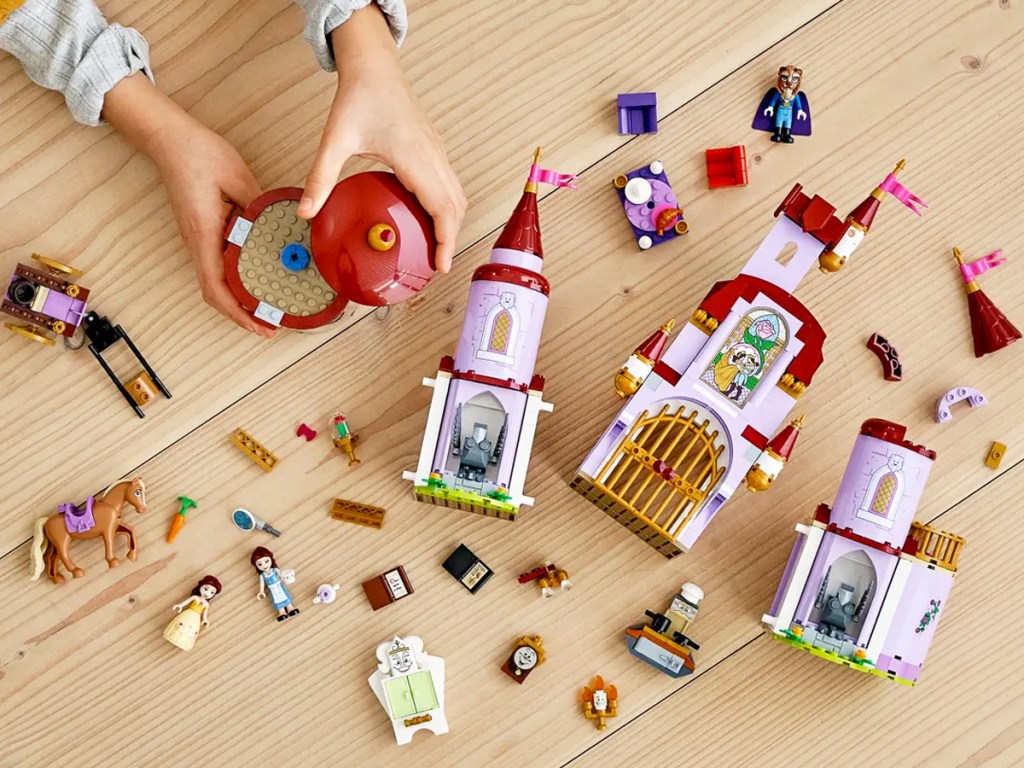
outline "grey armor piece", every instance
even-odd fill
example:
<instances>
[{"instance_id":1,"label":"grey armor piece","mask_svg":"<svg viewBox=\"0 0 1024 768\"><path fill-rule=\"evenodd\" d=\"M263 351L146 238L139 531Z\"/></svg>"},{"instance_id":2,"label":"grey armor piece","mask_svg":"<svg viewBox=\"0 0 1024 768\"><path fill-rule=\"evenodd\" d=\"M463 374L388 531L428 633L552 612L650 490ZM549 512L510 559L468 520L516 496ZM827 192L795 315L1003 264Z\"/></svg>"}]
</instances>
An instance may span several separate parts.
<instances>
[{"instance_id":1,"label":"grey armor piece","mask_svg":"<svg viewBox=\"0 0 1024 768\"><path fill-rule=\"evenodd\" d=\"M868 605L872 585L867 586L855 610L853 602L855 588L849 584L841 583L835 595L827 595L827 586L831 568L829 568L822 581L814 606L821 610L818 629L821 633L839 640L844 640L850 624L860 622Z\"/></svg>"},{"instance_id":2,"label":"grey armor piece","mask_svg":"<svg viewBox=\"0 0 1024 768\"><path fill-rule=\"evenodd\" d=\"M487 426L476 422L473 427L473 434L463 440L459 454L460 462L457 475L459 478L479 482L483 481L488 466L492 461L492 443L487 438Z\"/></svg>"},{"instance_id":3,"label":"grey armor piece","mask_svg":"<svg viewBox=\"0 0 1024 768\"><path fill-rule=\"evenodd\" d=\"M462 439L461 433L462 415L461 404L456 410L451 449L452 455L458 456L460 461L456 477L474 482L484 482L488 466L497 464L502 455L507 427L507 415L496 440L493 444L487 437L487 425L479 422L474 423L472 436Z\"/></svg>"}]
</instances>

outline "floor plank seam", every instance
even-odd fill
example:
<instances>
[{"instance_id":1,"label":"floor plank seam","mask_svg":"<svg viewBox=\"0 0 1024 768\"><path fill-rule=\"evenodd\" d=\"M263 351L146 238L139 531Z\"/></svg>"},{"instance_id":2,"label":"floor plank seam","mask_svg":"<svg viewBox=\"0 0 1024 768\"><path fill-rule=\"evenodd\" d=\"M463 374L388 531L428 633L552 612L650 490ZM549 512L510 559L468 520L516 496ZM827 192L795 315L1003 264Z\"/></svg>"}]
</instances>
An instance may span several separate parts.
<instances>
[{"instance_id":1,"label":"floor plank seam","mask_svg":"<svg viewBox=\"0 0 1024 768\"><path fill-rule=\"evenodd\" d=\"M624 722L622 726L602 737L565 763L561 764L560 768L565 768L575 762L596 747L603 745L605 741L620 733L647 714L700 679L702 679L728 660L744 650L760 639L768 636L766 631L762 631L738 647L719 660L697 674L691 676L681 685L636 714L635 716Z\"/></svg>"}]
</instances>

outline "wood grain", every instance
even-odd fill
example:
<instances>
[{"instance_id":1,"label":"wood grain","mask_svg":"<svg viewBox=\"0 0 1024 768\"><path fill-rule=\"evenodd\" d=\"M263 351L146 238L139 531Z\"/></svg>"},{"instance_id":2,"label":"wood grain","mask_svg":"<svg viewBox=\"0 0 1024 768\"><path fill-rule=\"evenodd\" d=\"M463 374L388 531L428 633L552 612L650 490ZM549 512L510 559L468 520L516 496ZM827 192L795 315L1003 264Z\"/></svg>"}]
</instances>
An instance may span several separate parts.
<instances>
[{"instance_id":1,"label":"wood grain","mask_svg":"<svg viewBox=\"0 0 1024 768\"><path fill-rule=\"evenodd\" d=\"M1024 71L1024 12L1006 2L787 3L766 14L757 3L666 3L665 22L653 23L644 3L441 3L415 5L406 64L446 139L474 207L453 273L387 316L352 314L348 331L284 336L267 345L244 338L200 310L153 171L113 137L68 126L56 100L33 90L0 59L0 103L19 105L0 151L0 199L8 200L0 253L10 260L48 241L81 253L106 310L124 321L176 392L140 425L81 361L3 341L0 383L4 423L0 580L9 589L0 635L0 765L36 765L70 758L74 765L269 764L383 765L405 758L427 765L605 765L640 759L670 765L818 763L1012 765L1021 761L1020 701L1024 677L1013 664L1011 583L1019 548L1024 426L1015 411L1024 346L975 361L950 245L974 258L1002 246L1012 260L981 282L1010 318L1024 319L1024 220L1016 214L1024 188L1024 147L1011 140L1023 113L1014 93ZM800 404L809 418L792 463L769 494L734 498L690 554L668 563L567 488L567 480L617 406L610 377L635 344L669 316L686 317L712 281L733 276L771 225L771 212L795 180L847 211L904 155L909 161L903 180L932 207L919 219L889 200L855 258L839 275L810 275L797 293L829 332L825 364ZM859 423L872 415L897 420L940 455L917 516L968 536L960 573L920 685L911 691L834 667L770 642L759 628L793 541L793 525L833 496ZM468 283L515 199L533 143L547 143L552 167L582 172L580 190L551 193L540 205L552 300L538 364L556 411L541 416L527 491L539 501L513 524L414 503L399 474L414 465L430 392L419 385L457 341ZM115 11L150 34L166 88L243 148L267 183L295 182L310 158L329 98L329 80L315 72L296 33L299 15L284 3L121 3ZM142 558L110 572L95 546L75 549L88 575L59 587L25 581L30 523L59 501L95 490L137 466L148 482L151 510L137 519ZM447 659L449 734L399 750L368 684L375 645L396 632L421 634L429 652ZM708 595L692 634L701 645L696 676L674 682L628 656L621 630L665 602L685 579L699 583ZM686 237L644 253L637 251L608 181L656 157L663 160L692 228ZM779 62L801 63L815 113L815 136L784 148L749 130L751 111ZM225 583L195 650L186 656L159 639L174 604L208 571ZM272 547L282 567L297 569L301 615L281 626L258 601L249 554L257 543ZM629 140L616 136L610 102L619 90L658 89L662 115L658 135ZM744 189L706 191L703 148L747 143L752 183ZM620 688L623 714L602 735L578 715L577 692L597 672ZM324 434L308 444L293 435L300 420L317 427L339 406L362 435L360 467L350 468ZM498 671L516 635L541 633L549 659L518 689ZM417 593L398 604L372 613L358 584L401 562ZM545 602L513 576L547 558L570 570L577 588ZM497 573L472 596L439 567L461 541ZM959 383L976 386L991 402L940 427L929 415L936 396ZM387 508L380 532L329 519L335 496ZM896 344L905 365L905 381L886 383L864 340L876 330ZM240 426L282 459L266 475L228 443ZM285 532L279 541L235 531L227 512L246 505ZM200 500L173 546L162 541L180 493ZM343 584L338 603L314 607L311 593L322 580ZM992 439L1010 446L998 473L982 465ZM38 445L53 446L43 467L23 457ZM90 728L97 716L117 722L117 732ZM303 127L286 131L280 119L294 110ZM47 195L63 201L60 215L38 204Z\"/></svg>"},{"instance_id":2,"label":"wood grain","mask_svg":"<svg viewBox=\"0 0 1024 768\"><path fill-rule=\"evenodd\" d=\"M64 495L82 496L125 474L341 332L366 311L351 305L344 321L320 334L282 334L269 345L224 322L202 303L156 172L114 134L72 125L58 95L39 91L7 56L0 61L0 103L5 104L0 169L0 213L7 224L0 233L0 258L12 265L37 250L87 270L83 283L94 290L93 306L120 321L151 361L174 395L173 404L157 403L144 423L125 418L124 403L91 361L55 349L48 354L5 332L0 338L0 357L10 362L0 374L0 398L19 407L5 408L5 447L0 460L11 504L0 514L0 552L24 540L24 530L9 524L25 509L49 509ZM785 0L766 25L751 3L735 3L725 13L708 6L693 13L689 3L670 3L667 12L701 24L700 42L693 41L689 25L659 25L653 33L645 0L552 4L530 0L496 11L491 0L439 0L413 6L411 35L402 55L419 96L442 134L472 205L459 242L467 246L503 223L518 195L525 166L536 143L549 146L545 161L564 171L580 171L629 140L614 133L613 99L618 91L657 86L666 115L826 8L825 0ZM194 114L233 141L266 187L300 184L312 160L333 92L333 78L318 70L300 34L301 12L286 0L166 4L120 0L103 8L112 19L137 26L148 36L160 84ZM17 471L16 458L45 441L50 464L65 469L38 479ZM613 37L619 50L640 50L644 71L625 68L607 46ZM70 422L78 434L89 434L96 463L64 434ZM751 30L734 41L734 28ZM357 160L350 170L369 167Z\"/></svg>"}]
</instances>

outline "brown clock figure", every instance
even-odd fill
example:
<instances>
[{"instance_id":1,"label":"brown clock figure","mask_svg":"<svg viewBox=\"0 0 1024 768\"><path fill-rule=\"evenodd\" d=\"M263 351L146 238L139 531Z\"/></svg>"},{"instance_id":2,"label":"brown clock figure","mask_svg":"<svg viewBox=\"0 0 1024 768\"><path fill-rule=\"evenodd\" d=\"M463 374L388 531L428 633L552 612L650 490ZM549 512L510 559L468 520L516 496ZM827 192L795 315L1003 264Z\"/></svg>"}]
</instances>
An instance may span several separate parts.
<instances>
[{"instance_id":1,"label":"brown clock figure","mask_svg":"<svg viewBox=\"0 0 1024 768\"><path fill-rule=\"evenodd\" d=\"M531 672L545 660L541 636L522 636L514 642L512 653L501 668L503 672L520 685Z\"/></svg>"}]
</instances>

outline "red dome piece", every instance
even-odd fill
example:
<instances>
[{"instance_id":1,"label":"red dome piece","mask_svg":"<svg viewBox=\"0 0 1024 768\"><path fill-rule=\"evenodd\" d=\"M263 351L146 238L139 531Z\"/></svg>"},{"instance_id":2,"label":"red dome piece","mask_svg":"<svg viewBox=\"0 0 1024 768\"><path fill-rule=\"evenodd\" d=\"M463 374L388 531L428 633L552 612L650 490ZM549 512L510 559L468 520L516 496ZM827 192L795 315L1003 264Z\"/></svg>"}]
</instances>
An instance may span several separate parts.
<instances>
[{"instance_id":1,"label":"red dome piece","mask_svg":"<svg viewBox=\"0 0 1024 768\"><path fill-rule=\"evenodd\" d=\"M322 209L313 220L311 238L313 257L324 280L346 298L364 305L381 306L402 302L419 292L434 274L436 245L431 218L412 194L390 173L374 171L348 177L337 184Z\"/></svg>"}]
</instances>

